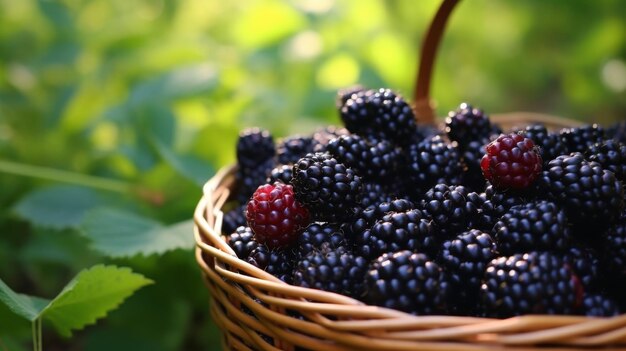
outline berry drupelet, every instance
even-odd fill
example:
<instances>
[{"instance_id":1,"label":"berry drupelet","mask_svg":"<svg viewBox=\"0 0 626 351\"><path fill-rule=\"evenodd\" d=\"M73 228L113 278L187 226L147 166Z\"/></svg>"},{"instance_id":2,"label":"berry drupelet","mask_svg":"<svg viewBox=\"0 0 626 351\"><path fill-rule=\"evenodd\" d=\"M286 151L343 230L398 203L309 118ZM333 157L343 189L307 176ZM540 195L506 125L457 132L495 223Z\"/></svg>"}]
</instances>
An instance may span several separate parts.
<instances>
[{"instance_id":1,"label":"berry drupelet","mask_svg":"<svg viewBox=\"0 0 626 351\"><path fill-rule=\"evenodd\" d=\"M620 314L621 312L617 302L610 297L603 294L585 294L582 304L581 309L581 314L591 317L607 317L616 316Z\"/></svg>"},{"instance_id":2,"label":"berry drupelet","mask_svg":"<svg viewBox=\"0 0 626 351\"><path fill-rule=\"evenodd\" d=\"M570 245L571 236L568 222L564 211L552 202L540 201L511 207L494 226L493 231L500 253L504 255L527 252L532 250L549 251L565 251Z\"/></svg>"},{"instance_id":3,"label":"berry drupelet","mask_svg":"<svg viewBox=\"0 0 626 351\"><path fill-rule=\"evenodd\" d=\"M309 154L300 160L294 165L292 182L296 199L309 208L314 219L322 221L340 221L352 216L360 199L362 191L362 182L360 177L350 168L339 162L328 153Z\"/></svg>"},{"instance_id":4,"label":"berry drupelet","mask_svg":"<svg viewBox=\"0 0 626 351\"><path fill-rule=\"evenodd\" d=\"M486 179L492 184L499 189L511 189L519 191L529 188L536 178L540 175L542 167L542 161L541 156L537 153L536 148L532 140L518 134L502 135L486 146L486 154L481 161L481 168Z\"/></svg>"},{"instance_id":5,"label":"berry drupelet","mask_svg":"<svg viewBox=\"0 0 626 351\"><path fill-rule=\"evenodd\" d=\"M274 168L270 171L270 175L267 177L266 182L268 184L274 184L275 182L279 182L285 184L290 184L292 179L293 173L293 166L289 165L281 165Z\"/></svg>"},{"instance_id":6,"label":"berry drupelet","mask_svg":"<svg viewBox=\"0 0 626 351\"><path fill-rule=\"evenodd\" d=\"M313 153L320 152L325 152L327 146L330 141L340 136L345 135L349 135L350 133L347 129L334 126L331 125L317 130L313 134L312 139L313 149Z\"/></svg>"},{"instance_id":7,"label":"berry drupelet","mask_svg":"<svg viewBox=\"0 0 626 351\"><path fill-rule=\"evenodd\" d=\"M279 279L287 283L291 283L292 272L295 255L290 249L284 248L277 248L271 249L264 245L259 245L251 251L246 261L254 266L263 270L273 275Z\"/></svg>"},{"instance_id":8,"label":"berry drupelet","mask_svg":"<svg viewBox=\"0 0 626 351\"><path fill-rule=\"evenodd\" d=\"M452 185L461 184L462 180L463 166L460 152L455 143L451 144L447 143L439 135L430 139L425 140L418 144L414 144L410 145L406 153L408 163L407 170L407 175L411 183L412 196L419 198L429 189L439 183L443 183Z\"/></svg>"},{"instance_id":9,"label":"berry drupelet","mask_svg":"<svg viewBox=\"0 0 626 351\"><path fill-rule=\"evenodd\" d=\"M339 136L339 137L330 141L326 149L328 152L340 162L353 169L366 180L379 181L383 181L390 178L395 175L400 163L400 153L393 144L387 141L361 137L355 134Z\"/></svg>"},{"instance_id":10,"label":"berry drupelet","mask_svg":"<svg viewBox=\"0 0 626 351\"><path fill-rule=\"evenodd\" d=\"M490 136L492 128L489 118L481 109L475 108L471 105L467 103L461 103L459 107L454 111L449 112L445 120L445 126L444 130L450 140L458 142L463 150L472 141L486 139Z\"/></svg>"},{"instance_id":11,"label":"berry drupelet","mask_svg":"<svg viewBox=\"0 0 626 351\"><path fill-rule=\"evenodd\" d=\"M588 247L578 243L573 243L571 247L564 253L564 259L578 277L586 292L600 292L604 290L605 286L606 278L604 275L599 257L596 251L590 247Z\"/></svg>"},{"instance_id":12,"label":"berry drupelet","mask_svg":"<svg viewBox=\"0 0 626 351\"><path fill-rule=\"evenodd\" d=\"M347 245L347 243L343 233L338 225L330 223L311 223L299 236L296 245L296 250L300 258L303 257L313 251L321 250L323 246L327 249L336 249Z\"/></svg>"},{"instance_id":13,"label":"berry drupelet","mask_svg":"<svg viewBox=\"0 0 626 351\"><path fill-rule=\"evenodd\" d=\"M353 94L343 105L340 110L341 117L346 127L350 132L364 136L372 136L378 139L382 139L391 141L399 145L404 145L412 141L412 137L417 131L417 127L412 109L404 99L389 89L381 89L377 90L371 90L363 91Z\"/></svg>"},{"instance_id":14,"label":"berry drupelet","mask_svg":"<svg viewBox=\"0 0 626 351\"><path fill-rule=\"evenodd\" d=\"M489 263L483 277L480 293L482 312L485 317L504 318L527 314L573 314L582 302L583 289L577 277L561 257L553 253L532 251L528 253L496 258Z\"/></svg>"},{"instance_id":15,"label":"berry drupelet","mask_svg":"<svg viewBox=\"0 0 626 351\"><path fill-rule=\"evenodd\" d=\"M459 235L451 240L444 242L442 250L438 257L438 261L448 276L450 283L450 291L449 306L451 313L461 315L475 315L477 312L476 307L478 304L478 295L483 275L489 262L498 256L498 252L495 242L489 234L476 229L472 229Z\"/></svg>"},{"instance_id":16,"label":"berry drupelet","mask_svg":"<svg viewBox=\"0 0 626 351\"><path fill-rule=\"evenodd\" d=\"M305 137L296 135L283 139L278 145L276 152L277 159L279 164L286 165L292 164L296 162L307 154L313 152L313 146L314 146L312 137Z\"/></svg>"},{"instance_id":17,"label":"berry drupelet","mask_svg":"<svg viewBox=\"0 0 626 351\"><path fill-rule=\"evenodd\" d=\"M603 140L605 135L604 129L600 126L595 124L578 127L562 129L560 135L567 148L569 153L578 152L584 152L591 146Z\"/></svg>"},{"instance_id":18,"label":"berry drupelet","mask_svg":"<svg viewBox=\"0 0 626 351\"><path fill-rule=\"evenodd\" d=\"M222 232L227 233L233 233L238 227L242 226L246 226L247 224L245 213L246 205L241 205L225 213L223 217Z\"/></svg>"},{"instance_id":19,"label":"berry drupelet","mask_svg":"<svg viewBox=\"0 0 626 351\"><path fill-rule=\"evenodd\" d=\"M581 153L571 153L573 154L560 156L548 163L539 180L539 184L543 194L549 199L565 209L570 221L576 225L577 233L581 230L591 233L597 232L602 228L615 221L620 214L623 206L623 184L615 177L614 173L603 169L599 163L586 161ZM594 230L586 230L591 227Z\"/></svg>"},{"instance_id":20,"label":"berry drupelet","mask_svg":"<svg viewBox=\"0 0 626 351\"><path fill-rule=\"evenodd\" d=\"M365 278L367 293L364 299L367 303L394 309L417 315L441 314L446 312L446 302L449 285L442 270L439 265L429 259L425 254L417 253L407 250L390 253L385 253L373 262Z\"/></svg>"},{"instance_id":21,"label":"berry drupelet","mask_svg":"<svg viewBox=\"0 0 626 351\"><path fill-rule=\"evenodd\" d=\"M254 194L252 198L248 203L246 209L246 216L248 224L255 234L257 241L272 248L290 245L297 240L297 235L309 224L309 211L296 200L291 185L287 185L280 183L261 185Z\"/></svg>"}]
</instances>

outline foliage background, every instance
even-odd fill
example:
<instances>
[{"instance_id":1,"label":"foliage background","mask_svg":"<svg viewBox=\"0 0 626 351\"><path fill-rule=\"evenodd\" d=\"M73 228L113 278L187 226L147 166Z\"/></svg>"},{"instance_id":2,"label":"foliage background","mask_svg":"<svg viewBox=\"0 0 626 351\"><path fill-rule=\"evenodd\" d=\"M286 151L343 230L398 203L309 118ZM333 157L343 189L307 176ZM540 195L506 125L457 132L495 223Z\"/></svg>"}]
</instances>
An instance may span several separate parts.
<instances>
[{"instance_id":1,"label":"foliage background","mask_svg":"<svg viewBox=\"0 0 626 351\"><path fill-rule=\"evenodd\" d=\"M0 278L17 292L52 298L78 271L100 262L127 266L156 282L141 290L103 320L65 340L44 324L44 343L46 350L137 350L219 349L219 334L208 315L207 295L191 252L192 239L176 244L150 241L125 253L120 245L104 250L92 242L104 207L162 226L189 220L203 184L216 169L234 161L234 145L239 129L254 125L270 129L276 137L312 131L316 126L340 122L334 107L335 90L358 82L369 87L389 86L410 97L416 70L418 44L440 1L316 0L250 0L222 1L200 0L0 0ZM626 119L626 4L620 0L499 2L491 0L463 1L453 15L438 57L432 90L440 117L465 100L492 113L522 110L542 112L593 122L607 123ZM26 350L30 348L30 327L0 305L0 350ZM128 223L122 218L117 229L123 230Z\"/></svg>"}]
</instances>

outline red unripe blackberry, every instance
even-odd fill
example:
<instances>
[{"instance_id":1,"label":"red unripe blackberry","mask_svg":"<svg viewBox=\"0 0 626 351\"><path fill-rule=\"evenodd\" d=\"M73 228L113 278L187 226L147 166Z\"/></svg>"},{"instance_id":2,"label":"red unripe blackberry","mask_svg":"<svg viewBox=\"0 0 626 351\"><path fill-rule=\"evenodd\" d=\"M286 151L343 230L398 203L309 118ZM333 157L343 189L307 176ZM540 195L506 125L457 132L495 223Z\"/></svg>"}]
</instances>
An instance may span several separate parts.
<instances>
[{"instance_id":1,"label":"red unripe blackberry","mask_svg":"<svg viewBox=\"0 0 626 351\"><path fill-rule=\"evenodd\" d=\"M273 185L267 184L258 187L247 205L246 212L246 217L248 225L254 232L257 241L271 248L285 246L295 242L299 233L309 224L309 211L295 199L292 186L276 182Z\"/></svg>"},{"instance_id":2,"label":"red unripe blackberry","mask_svg":"<svg viewBox=\"0 0 626 351\"><path fill-rule=\"evenodd\" d=\"M530 139L518 134L508 134L500 136L486 147L487 154L481 159L481 167L486 179L490 181L494 186L500 189L509 189L520 190L528 188L540 174L542 169L542 158L536 150L534 142Z\"/></svg>"}]
</instances>

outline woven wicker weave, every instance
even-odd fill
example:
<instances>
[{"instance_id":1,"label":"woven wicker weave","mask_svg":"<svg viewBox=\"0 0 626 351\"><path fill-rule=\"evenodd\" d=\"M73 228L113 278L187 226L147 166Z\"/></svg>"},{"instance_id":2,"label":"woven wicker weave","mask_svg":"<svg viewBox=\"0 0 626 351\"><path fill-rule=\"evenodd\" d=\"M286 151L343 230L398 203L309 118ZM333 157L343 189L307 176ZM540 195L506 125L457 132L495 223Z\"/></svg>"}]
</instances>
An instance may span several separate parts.
<instances>
[{"instance_id":1,"label":"woven wicker weave","mask_svg":"<svg viewBox=\"0 0 626 351\"><path fill-rule=\"evenodd\" d=\"M230 350L421 350L536 350L540 349L561 350L575 350L600 347L604 350L626 350L626 315L609 318L594 318L575 316L530 315L505 319L496 319L450 316L415 316L391 309L366 305L361 302L338 294L288 285L271 275L239 259L225 241L221 232L223 211L235 186L235 165L222 169L204 186L203 195L194 213L197 262L201 269L211 296L211 316L223 332L223 348ZM414 105L420 123L432 123L434 115L428 94L428 89L434 55L445 20L458 0L445 0L429 30L424 45ZM505 128L540 121L553 129L576 125L578 122L546 115L521 112L491 117Z\"/></svg>"}]
</instances>

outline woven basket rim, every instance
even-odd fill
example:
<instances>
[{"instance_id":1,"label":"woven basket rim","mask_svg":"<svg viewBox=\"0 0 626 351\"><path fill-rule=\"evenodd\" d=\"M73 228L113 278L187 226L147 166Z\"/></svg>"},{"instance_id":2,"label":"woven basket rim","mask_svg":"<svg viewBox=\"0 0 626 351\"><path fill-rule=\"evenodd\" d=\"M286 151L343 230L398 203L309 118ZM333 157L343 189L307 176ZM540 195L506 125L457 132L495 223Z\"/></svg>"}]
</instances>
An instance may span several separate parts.
<instances>
[{"instance_id":1,"label":"woven basket rim","mask_svg":"<svg viewBox=\"0 0 626 351\"><path fill-rule=\"evenodd\" d=\"M496 349L504 347L533 350L549 345L559 347L563 350L615 345L626 350L626 314L614 317L597 318L578 316L528 315L503 319L438 315L418 316L382 307L367 305L360 301L338 294L290 285L236 257L234 251L228 246L221 232L223 213L221 209L227 201L235 184L234 175L236 164L221 168L203 187L203 194L194 213L194 233L196 244L196 259L202 271L213 301L211 309L212 315L225 334L224 343L234 348L247 349L292 349L296 346L324 350L349 350L355 348L389 350L409 350L418 348L437 350L463 350ZM555 128L581 124L575 121L542 114L516 112L491 117L496 121L509 125L534 121L547 121ZM301 320L285 313L289 310L298 312L307 319ZM241 309L242 304L254 313L256 318L247 316ZM258 333L274 337L274 344L267 343Z\"/></svg>"}]
</instances>

